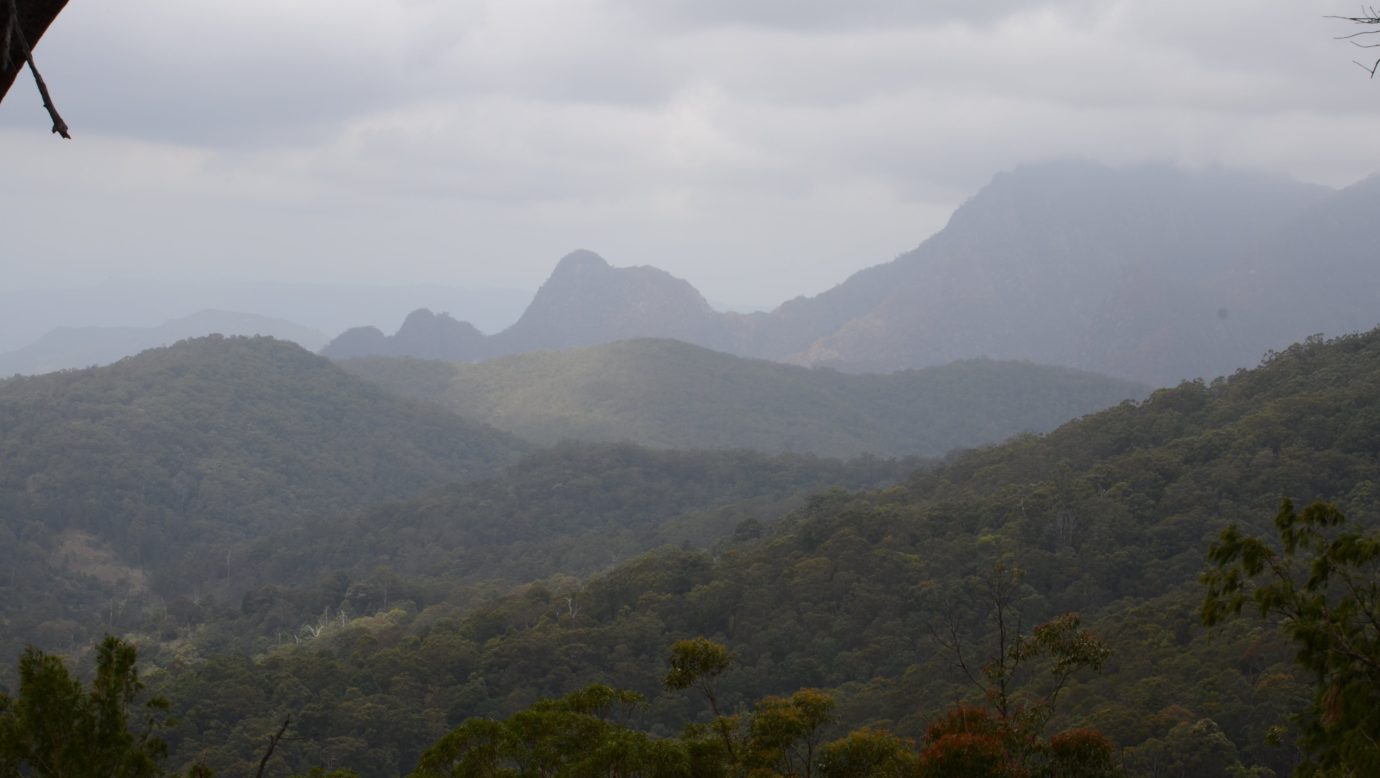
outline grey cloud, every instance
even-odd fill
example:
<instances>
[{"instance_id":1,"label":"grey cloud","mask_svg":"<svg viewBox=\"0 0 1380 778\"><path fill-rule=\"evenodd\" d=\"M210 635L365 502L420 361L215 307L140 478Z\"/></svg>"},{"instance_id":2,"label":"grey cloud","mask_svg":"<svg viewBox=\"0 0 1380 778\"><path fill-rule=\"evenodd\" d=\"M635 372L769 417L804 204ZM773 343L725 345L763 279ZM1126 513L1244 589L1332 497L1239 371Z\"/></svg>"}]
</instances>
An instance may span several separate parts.
<instances>
[{"instance_id":1,"label":"grey cloud","mask_svg":"<svg viewBox=\"0 0 1380 778\"><path fill-rule=\"evenodd\" d=\"M639 7L652 18L671 24L740 26L815 31L873 29L902 25L927 24L957 21L984 23L1005 17L1013 13L1046 6L1071 4L1072 0L990 0L983 2L968 0L824 0L757 0L751 3L740 0L619 0Z\"/></svg>"},{"instance_id":2,"label":"grey cloud","mask_svg":"<svg viewBox=\"0 0 1380 778\"><path fill-rule=\"evenodd\" d=\"M8 100L0 109L0 160L21 196L1 197L17 226L8 282L47 267L97 274L104 267L263 277L330 275L534 287L560 255L578 245L598 249L616 264L653 263L692 280L712 298L770 302L823 287L921 242L965 196L1003 169L1052 157L1083 156L1114 164L1148 161L1265 167L1336 185L1349 183L1380 166L1368 140L1380 116L1375 90L1321 16L1339 9L1331 0L1076 0L975 2L763 0L293 0L129 0L72 5L44 43L41 62L79 140L53 145L36 101Z\"/></svg>"}]
</instances>

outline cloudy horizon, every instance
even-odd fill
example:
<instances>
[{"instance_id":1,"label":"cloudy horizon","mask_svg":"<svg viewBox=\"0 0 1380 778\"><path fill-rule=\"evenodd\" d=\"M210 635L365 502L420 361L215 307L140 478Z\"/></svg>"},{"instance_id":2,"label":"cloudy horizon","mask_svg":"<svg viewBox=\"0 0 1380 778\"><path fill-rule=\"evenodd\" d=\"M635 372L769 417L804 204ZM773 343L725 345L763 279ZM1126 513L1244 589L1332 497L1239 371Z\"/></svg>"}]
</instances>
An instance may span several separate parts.
<instances>
[{"instance_id":1,"label":"cloudy horizon","mask_svg":"<svg viewBox=\"0 0 1380 778\"><path fill-rule=\"evenodd\" d=\"M170 0L76 1L57 19L35 54L75 140L54 139L26 73L0 105L9 242L0 290L97 283L111 277L188 281L390 283L534 289L565 252L588 247L617 265L652 264L690 281L711 300L730 305L769 305L829 288L853 272L908 251L941 227L955 208L1001 170L1072 156L1118 166L1146 163L1247 168L1341 188L1380 170L1380 151L1365 142L1380 119L1380 88L1351 62L1358 52L1334 38L1352 30L1324 16L1350 10L1339 2L1136 2L1079 0L966 2L722 0L512 0L500 3L431 0L178 3Z\"/></svg>"}]
</instances>

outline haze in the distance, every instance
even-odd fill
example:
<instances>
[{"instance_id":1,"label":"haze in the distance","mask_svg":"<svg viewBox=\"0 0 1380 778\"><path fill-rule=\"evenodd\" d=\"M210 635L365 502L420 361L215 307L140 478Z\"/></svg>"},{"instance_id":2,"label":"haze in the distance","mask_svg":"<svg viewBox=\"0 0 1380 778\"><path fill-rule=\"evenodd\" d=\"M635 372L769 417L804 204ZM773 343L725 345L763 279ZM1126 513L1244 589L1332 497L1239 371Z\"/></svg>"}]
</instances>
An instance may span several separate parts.
<instances>
[{"instance_id":1,"label":"haze in the distance","mask_svg":"<svg viewBox=\"0 0 1380 778\"><path fill-rule=\"evenodd\" d=\"M717 303L762 306L827 289L853 272L906 251L937 230L956 206L1000 169L1070 155L1114 165L1150 162L1259 169L1342 187L1380 168L1380 148L1366 141L1380 116L1380 90L1350 60L1362 53L1333 38L1350 30L1323 16L1355 9L1326 0L961 2L598 0L245 2L72 3L40 44L38 60L76 139L58 143L26 82L0 106L0 161L7 182L0 195L7 239L0 264L0 291L100 283L112 277L163 283L313 282L535 289L558 257L577 247L593 248L618 265L653 264L689 281Z\"/></svg>"}]
</instances>

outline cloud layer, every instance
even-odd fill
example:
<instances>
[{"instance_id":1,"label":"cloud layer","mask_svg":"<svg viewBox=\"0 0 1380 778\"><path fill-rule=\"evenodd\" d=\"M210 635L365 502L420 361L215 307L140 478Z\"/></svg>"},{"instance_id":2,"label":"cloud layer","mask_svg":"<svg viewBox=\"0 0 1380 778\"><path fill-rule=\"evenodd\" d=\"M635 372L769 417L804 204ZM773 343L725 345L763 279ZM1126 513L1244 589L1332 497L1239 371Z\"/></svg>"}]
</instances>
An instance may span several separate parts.
<instances>
[{"instance_id":1,"label":"cloud layer","mask_svg":"<svg viewBox=\"0 0 1380 778\"><path fill-rule=\"evenodd\" d=\"M482 286L536 286L560 255L578 246L597 250L617 265L651 263L691 280L713 300L767 304L823 289L855 270L888 259L931 235L960 201L1001 169L1054 157L1081 156L1117 165L1148 161L1261 168L1337 186L1380 170L1380 151L1369 141L1380 122L1380 89L1350 62L1356 52L1331 37L1349 31L1323 15L1347 10L1332 2L1287 0L990 2L887 0L357 0L128 1L72 3L36 53L77 140L62 144L47 136L46 117L22 80L0 108L0 160L10 181L0 204L9 218L4 288L123 275L158 274L199 278L395 280Z\"/></svg>"}]
</instances>

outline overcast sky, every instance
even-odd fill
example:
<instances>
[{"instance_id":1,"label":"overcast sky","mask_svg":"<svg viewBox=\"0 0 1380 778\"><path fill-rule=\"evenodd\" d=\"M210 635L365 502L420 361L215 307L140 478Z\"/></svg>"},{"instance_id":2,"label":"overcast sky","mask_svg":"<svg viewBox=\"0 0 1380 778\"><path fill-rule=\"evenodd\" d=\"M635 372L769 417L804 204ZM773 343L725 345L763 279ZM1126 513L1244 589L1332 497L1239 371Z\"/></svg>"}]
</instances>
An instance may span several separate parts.
<instances>
[{"instance_id":1,"label":"overcast sky","mask_svg":"<svg viewBox=\"0 0 1380 778\"><path fill-rule=\"evenodd\" d=\"M1357 10L1340 0L445 0L72 0L37 49L37 58L75 140L58 141L25 74L0 106L0 219L5 235L0 290L132 276L238 280L386 282L536 288L562 254L584 246L618 265L653 264L689 280L715 302L768 304L820 290L917 245L995 173L1025 163L1075 155L1118 165L1149 161L1266 169L1340 187L1380 170L1380 84L1351 62L1364 53L1332 38L1351 29L1323 15Z\"/></svg>"}]
</instances>

